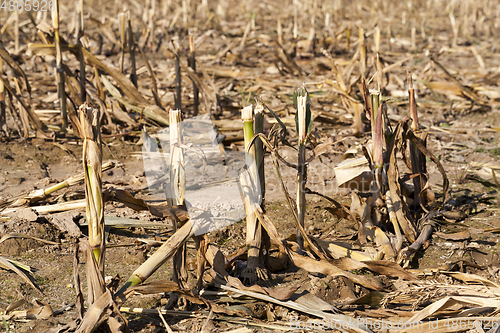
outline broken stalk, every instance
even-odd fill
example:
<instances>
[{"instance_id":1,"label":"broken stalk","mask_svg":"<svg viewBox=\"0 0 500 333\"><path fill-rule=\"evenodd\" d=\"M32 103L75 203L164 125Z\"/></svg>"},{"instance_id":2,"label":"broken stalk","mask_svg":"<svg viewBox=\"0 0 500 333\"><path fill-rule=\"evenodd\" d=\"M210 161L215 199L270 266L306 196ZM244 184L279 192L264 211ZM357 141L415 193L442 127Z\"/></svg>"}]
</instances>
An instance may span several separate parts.
<instances>
[{"instance_id":1,"label":"broken stalk","mask_svg":"<svg viewBox=\"0 0 500 333\"><path fill-rule=\"evenodd\" d=\"M414 188L414 206L417 211L421 204L425 204L424 199L422 196L422 190L425 185L423 181L423 175L426 171L425 163L426 163L425 157L415 145L414 143L410 143L409 147L410 151L410 157L413 175L418 175L418 177L413 178ZM410 116L412 120L411 127L416 136L421 138L425 145L426 139L426 132L418 133L419 129L419 124L414 91L412 75L411 71L407 71L408 90L409 102Z\"/></svg>"},{"instance_id":2,"label":"broken stalk","mask_svg":"<svg viewBox=\"0 0 500 333\"><path fill-rule=\"evenodd\" d=\"M297 182L297 197L296 201L297 205L297 215L300 226L304 229L304 224L306 207L305 190L307 170L306 159L306 141L308 129L307 118L307 110L309 101L309 97L306 88L302 87L297 90L296 102L297 108L297 114L298 146L298 160L297 167L298 165ZM297 239L300 249L304 250L304 241L301 232L297 229Z\"/></svg>"},{"instance_id":3,"label":"broken stalk","mask_svg":"<svg viewBox=\"0 0 500 333\"><path fill-rule=\"evenodd\" d=\"M182 141L181 116L181 110L171 110L169 115L170 119L170 190L171 188L169 202L170 207L184 205L186 181L185 172L185 167L183 151L181 147ZM174 255L173 270L172 280L178 283L181 288L187 288L186 249L187 251L185 244L182 244ZM175 221L174 226L175 230L178 230L182 225L179 221Z\"/></svg>"},{"instance_id":4,"label":"broken stalk","mask_svg":"<svg viewBox=\"0 0 500 333\"><path fill-rule=\"evenodd\" d=\"M52 17L54 29L55 44L56 52L56 63L57 73L56 75L58 87L58 93L60 104L60 110L62 123L62 127L66 128L68 124L65 88L65 84L64 71L62 61L62 55L60 42L59 25L59 0L55 0L55 9L52 13Z\"/></svg>"},{"instance_id":5,"label":"broken stalk","mask_svg":"<svg viewBox=\"0 0 500 333\"><path fill-rule=\"evenodd\" d=\"M248 250L247 270L245 273L250 276L244 278L251 280L257 277L253 276L253 274L260 263L261 231L261 227L253 210L253 202L254 198L245 191L245 202L247 229L246 243ZM250 143L254 135L254 130L253 105L249 105L241 110L243 124L245 148L246 152L246 164L249 170L251 179L250 183L252 187L251 193L258 195L255 189L259 183L257 166L256 151L256 146L250 146Z\"/></svg>"}]
</instances>

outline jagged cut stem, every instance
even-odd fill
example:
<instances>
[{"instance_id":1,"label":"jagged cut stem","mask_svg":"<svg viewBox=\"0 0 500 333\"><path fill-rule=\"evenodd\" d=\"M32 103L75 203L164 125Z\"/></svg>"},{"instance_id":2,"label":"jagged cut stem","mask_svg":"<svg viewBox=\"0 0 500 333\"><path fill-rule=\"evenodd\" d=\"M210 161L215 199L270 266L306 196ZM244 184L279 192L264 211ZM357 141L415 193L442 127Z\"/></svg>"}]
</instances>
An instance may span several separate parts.
<instances>
[{"instance_id":1,"label":"jagged cut stem","mask_svg":"<svg viewBox=\"0 0 500 333\"><path fill-rule=\"evenodd\" d=\"M373 146L372 153L374 165L375 168L381 167L383 163L382 156L383 145L382 136L382 109L380 103L380 93L377 91L371 91L372 107L372 115L371 119L372 133L372 138Z\"/></svg>"},{"instance_id":2,"label":"jagged cut stem","mask_svg":"<svg viewBox=\"0 0 500 333\"><path fill-rule=\"evenodd\" d=\"M263 199L265 196L265 184L264 161L264 149L262 140L259 138L255 138L255 155L257 166L261 193ZM261 103L258 103L255 108L255 123L254 125L255 129L255 134L264 133L264 108Z\"/></svg>"},{"instance_id":3,"label":"jagged cut stem","mask_svg":"<svg viewBox=\"0 0 500 333\"><path fill-rule=\"evenodd\" d=\"M195 74L196 72L196 57L194 39L193 32L191 31L190 30L189 35L190 54L189 63L190 66L193 70ZM199 101L199 94L198 87L194 81L193 82L193 115L196 116L198 115Z\"/></svg>"},{"instance_id":4,"label":"jagged cut stem","mask_svg":"<svg viewBox=\"0 0 500 333\"><path fill-rule=\"evenodd\" d=\"M84 137L83 152L83 163L85 184L86 202L86 215L89 226L89 243L93 251L97 264L101 259L101 249L105 248L104 231L104 206L102 194L102 149L98 110L91 108L85 103L80 108L80 120L82 131L82 136Z\"/></svg>"},{"instance_id":5,"label":"jagged cut stem","mask_svg":"<svg viewBox=\"0 0 500 333\"><path fill-rule=\"evenodd\" d=\"M305 152L306 154L306 137L307 131L306 124L307 98L308 96L306 92L305 96L297 96L297 108L298 130L299 141L298 154L298 160L297 167L298 165L297 184L297 215L300 226L304 229L305 221L306 202L305 195L305 190L307 169ZM303 249L304 241L302 235L298 229L297 232L297 238L300 248Z\"/></svg>"},{"instance_id":6,"label":"jagged cut stem","mask_svg":"<svg viewBox=\"0 0 500 333\"><path fill-rule=\"evenodd\" d=\"M424 203L421 193L422 189L425 185L422 178L423 175L426 171L426 162L425 157L412 141L409 146L410 152L410 158L412 169L412 173L420 176L413 178L414 190L414 206L417 207ZM418 115L416 107L415 94L413 84L412 74L410 70L407 73L408 91L410 116L412 120L411 127L414 132L419 132L419 126ZM425 142L426 138L426 133L414 133Z\"/></svg>"},{"instance_id":7,"label":"jagged cut stem","mask_svg":"<svg viewBox=\"0 0 500 333\"><path fill-rule=\"evenodd\" d=\"M57 73L56 75L58 87L58 94L60 102L60 111L62 123L62 127L66 128L68 124L67 115L66 97L65 90L65 82L63 65L62 60L62 55L60 43L59 22L59 0L55 0L55 9L52 13L52 17L54 29L54 33L56 53L56 63Z\"/></svg>"},{"instance_id":8,"label":"jagged cut stem","mask_svg":"<svg viewBox=\"0 0 500 333\"><path fill-rule=\"evenodd\" d=\"M120 73L123 73L124 61L126 46L126 39L125 18L125 13L121 13L119 14L118 15L119 25L119 29L121 44L120 63L119 67L120 71Z\"/></svg>"},{"instance_id":9,"label":"jagged cut stem","mask_svg":"<svg viewBox=\"0 0 500 333\"><path fill-rule=\"evenodd\" d=\"M254 190L259 183L256 154L256 145L249 145L254 135L254 125L253 114L254 110L252 105L251 105L241 109L243 125L246 156L246 164L248 168L251 179L250 183L253 188L251 191L245 191L245 202L247 229L246 243L248 248L248 257L247 268L254 269L258 266L259 262L261 242L261 228L253 209L253 202L257 193L258 192ZM254 195L250 195L249 193L254 193Z\"/></svg>"},{"instance_id":10,"label":"jagged cut stem","mask_svg":"<svg viewBox=\"0 0 500 333\"><path fill-rule=\"evenodd\" d=\"M410 116L412 120L412 130L417 131L418 131L419 127L419 124L417 111L416 107L415 94L413 85L412 72L408 70L407 75L408 88L409 104Z\"/></svg>"},{"instance_id":11,"label":"jagged cut stem","mask_svg":"<svg viewBox=\"0 0 500 333\"><path fill-rule=\"evenodd\" d=\"M170 202L171 206L184 204L185 192L185 167L183 150L180 146L182 142L181 115L181 110L171 110L169 114L170 128L170 171L171 191L172 197Z\"/></svg>"},{"instance_id":12,"label":"jagged cut stem","mask_svg":"<svg viewBox=\"0 0 500 333\"><path fill-rule=\"evenodd\" d=\"M358 28L359 34L360 54L360 73L362 78L364 78L366 73L366 65L367 61L366 52L366 48L363 28L359 27Z\"/></svg>"},{"instance_id":13,"label":"jagged cut stem","mask_svg":"<svg viewBox=\"0 0 500 333\"><path fill-rule=\"evenodd\" d=\"M136 87L138 86L137 81L138 77L137 76L136 69L135 48L135 42L132 28L131 24L131 20L130 11L128 13L128 43L130 56L131 64L131 68L130 79L131 81L134 85Z\"/></svg>"},{"instance_id":14,"label":"jagged cut stem","mask_svg":"<svg viewBox=\"0 0 500 333\"><path fill-rule=\"evenodd\" d=\"M148 278L169 259L173 256L176 251L191 237L194 235L194 230L191 221L187 221L184 225L173 234L161 247L138 268L133 273L117 293L118 298L131 286L139 284L143 282Z\"/></svg>"},{"instance_id":15,"label":"jagged cut stem","mask_svg":"<svg viewBox=\"0 0 500 333\"><path fill-rule=\"evenodd\" d=\"M373 114L372 121L372 139L373 147L372 151L373 165L373 177L372 194L373 204L378 206L382 204L381 199L382 181L383 155L383 139L382 118L383 112L382 110L383 104L379 104L380 93L376 92L372 92L372 110Z\"/></svg>"},{"instance_id":16,"label":"jagged cut stem","mask_svg":"<svg viewBox=\"0 0 500 333\"><path fill-rule=\"evenodd\" d=\"M179 110L171 110L169 115L170 127L170 170L171 198L169 198L170 206L178 205L183 207L185 196L185 188L186 184L185 169L183 150L180 145L182 144L181 111ZM173 268L173 281L178 283L181 288L186 288L188 275L187 273L186 262L187 249L185 244L181 244L174 255ZM177 231L182 225L177 220L174 227Z\"/></svg>"}]
</instances>

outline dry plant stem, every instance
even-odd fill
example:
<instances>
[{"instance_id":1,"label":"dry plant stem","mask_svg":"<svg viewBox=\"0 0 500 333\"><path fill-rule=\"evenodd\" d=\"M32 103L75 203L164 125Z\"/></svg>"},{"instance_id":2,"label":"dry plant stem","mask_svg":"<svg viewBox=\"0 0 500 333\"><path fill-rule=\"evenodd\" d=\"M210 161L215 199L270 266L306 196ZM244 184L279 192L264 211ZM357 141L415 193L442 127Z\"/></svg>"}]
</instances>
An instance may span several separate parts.
<instances>
[{"instance_id":1,"label":"dry plant stem","mask_svg":"<svg viewBox=\"0 0 500 333\"><path fill-rule=\"evenodd\" d=\"M196 73L196 61L195 48L193 35L190 31L189 40L190 44L190 52L189 65L193 70L194 73ZM198 88L195 82L193 80L193 116L198 116L199 100L199 93Z\"/></svg>"},{"instance_id":2,"label":"dry plant stem","mask_svg":"<svg viewBox=\"0 0 500 333\"><path fill-rule=\"evenodd\" d=\"M374 39L375 41L375 52L378 53L379 53L380 49L380 44L381 32L379 27L377 26L375 29Z\"/></svg>"},{"instance_id":3,"label":"dry plant stem","mask_svg":"<svg viewBox=\"0 0 500 333\"><path fill-rule=\"evenodd\" d=\"M373 119L373 115L371 105L371 101L368 97L368 89L366 85L366 81L363 77L361 80L361 89L364 103L366 115L369 120L372 121L371 119Z\"/></svg>"},{"instance_id":4,"label":"dry plant stem","mask_svg":"<svg viewBox=\"0 0 500 333\"><path fill-rule=\"evenodd\" d=\"M39 214L47 214L56 212L72 210L77 209L81 209L86 207L85 199L80 200L76 200L59 204L50 205L42 206L35 206L31 208ZM7 215L20 209L18 206L14 208L9 208L1 211L0 216Z\"/></svg>"},{"instance_id":5,"label":"dry plant stem","mask_svg":"<svg viewBox=\"0 0 500 333\"><path fill-rule=\"evenodd\" d=\"M307 131L306 124L306 113L307 93L306 96L297 96L298 131L299 138L298 155L298 160L297 167L298 165L297 184L297 213L298 221L301 227L304 228L304 224L306 207L305 191L307 170L306 157L305 155L306 151L306 135ZM304 249L304 241L300 230L297 230L297 239L300 249Z\"/></svg>"},{"instance_id":6,"label":"dry plant stem","mask_svg":"<svg viewBox=\"0 0 500 333\"><path fill-rule=\"evenodd\" d=\"M171 41L170 50L173 54L175 59L174 58L175 64L175 93L174 97L175 103L175 108L181 110L182 108L181 85L181 67L183 66L183 71L187 68L192 72L191 68L182 65L180 62L180 53L179 55L180 50L179 41L178 43L179 38L178 36L174 36ZM192 81L195 77L197 78L196 74L193 72L193 76Z\"/></svg>"},{"instance_id":7,"label":"dry plant stem","mask_svg":"<svg viewBox=\"0 0 500 333\"><path fill-rule=\"evenodd\" d=\"M169 203L170 207L177 205L184 206L186 180L185 173L185 169L183 149L180 146L182 142L181 115L181 110L171 110L169 115L170 127L170 184L171 196L169 199ZM186 263L187 249L184 243L177 250L174 256L173 267L173 273L172 280L177 283L182 289L187 288L187 272ZM179 221L175 221L174 226L175 230L179 229L181 225Z\"/></svg>"},{"instance_id":8,"label":"dry plant stem","mask_svg":"<svg viewBox=\"0 0 500 333\"><path fill-rule=\"evenodd\" d=\"M123 73L124 60L126 45L126 40L125 19L125 13L121 13L118 15L120 31L119 29L121 40L121 44L120 63L119 70L120 68L120 73Z\"/></svg>"},{"instance_id":9,"label":"dry plant stem","mask_svg":"<svg viewBox=\"0 0 500 333\"><path fill-rule=\"evenodd\" d=\"M264 149L264 145L260 137L255 139L255 153L256 163L258 174L258 178L260 186L261 206L264 211L265 209L264 207L265 203L265 195L266 191L265 178ZM256 135L263 134L264 132L264 108L261 103L257 103L255 110L255 122L254 126ZM268 254L271 246L269 236L266 231L266 230L261 227L260 223L257 218L258 227L261 231L261 248L266 249L265 253ZM267 261L267 258L264 258L265 262Z\"/></svg>"},{"instance_id":10,"label":"dry plant stem","mask_svg":"<svg viewBox=\"0 0 500 333\"><path fill-rule=\"evenodd\" d=\"M86 79L86 72L84 56L80 50L79 54L80 70L80 100L85 103L86 99L86 91L85 87ZM78 26L76 30L76 44L80 44L82 48L84 47L82 42L80 41L84 34L83 5L83 0L80 0L78 8L78 23L77 21Z\"/></svg>"},{"instance_id":11,"label":"dry plant stem","mask_svg":"<svg viewBox=\"0 0 500 333\"><path fill-rule=\"evenodd\" d=\"M462 91L463 94L468 98L476 102L480 100L479 96L476 94L472 88L465 86L454 76L449 73L433 56L429 56L429 59L445 73L445 75L458 85Z\"/></svg>"},{"instance_id":12,"label":"dry plant stem","mask_svg":"<svg viewBox=\"0 0 500 333\"><path fill-rule=\"evenodd\" d=\"M404 201L401 197L402 195L399 180L399 171L397 165L396 154L399 149L400 141L403 140L403 133L405 130L404 121L398 124L394 132L392 139L387 148L389 156L389 163L387 171L388 183L391 198L397 218L399 224L407 239L412 243L417 237L417 233L415 229L414 221L409 213L409 209Z\"/></svg>"},{"instance_id":13,"label":"dry plant stem","mask_svg":"<svg viewBox=\"0 0 500 333\"><path fill-rule=\"evenodd\" d=\"M52 17L53 21L55 42L56 54L57 81L58 87L58 93L60 104L60 108L62 124L62 128L66 128L68 124L67 114L66 97L65 90L64 71L62 61L62 56L60 40L59 27L59 0L55 0L55 9L52 13Z\"/></svg>"},{"instance_id":14,"label":"dry plant stem","mask_svg":"<svg viewBox=\"0 0 500 333\"><path fill-rule=\"evenodd\" d=\"M86 255L86 261L89 301L92 305L104 292L104 263L105 249L104 226L104 202L102 192L102 148L100 127L99 120L100 119L98 110L91 108L86 102L79 107L80 119L80 133L84 139L83 150L83 163L85 183L86 211L86 217L88 222L89 238L88 242L82 241L89 245L85 251Z\"/></svg>"},{"instance_id":15,"label":"dry plant stem","mask_svg":"<svg viewBox=\"0 0 500 333\"><path fill-rule=\"evenodd\" d=\"M260 263L261 233L261 227L253 210L252 201L255 196L249 195L245 191L245 204L247 228L246 243L248 250L248 255L247 268L250 270L255 270ZM250 172L252 190L251 193L256 193L255 188L259 181L258 176L256 153L256 149L254 145L249 146L254 135L253 106L250 105L241 110L243 124L245 148L246 152L246 164Z\"/></svg>"},{"instance_id":16,"label":"dry plant stem","mask_svg":"<svg viewBox=\"0 0 500 333\"><path fill-rule=\"evenodd\" d=\"M409 102L410 116L412 120L412 122L411 127L413 131L417 131L419 130L419 126L418 117L416 106L415 96L413 84L412 73L411 71L407 71L408 94L409 98Z\"/></svg>"},{"instance_id":17,"label":"dry plant stem","mask_svg":"<svg viewBox=\"0 0 500 333\"><path fill-rule=\"evenodd\" d=\"M11 101L13 95L16 99L28 113L28 115L32 123L38 131L39 130L43 130L45 127L31 107L31 105L24 100L23 97L18 94L14 91L13 87L11 87L8 80L4 80L0 75L0 81L3 85L4 87L7 91Z\"/></svg>"},{"instance_id":18,"label":"dry plant stem","mask_svg":"<svg viewBox=\"0 0 500 333\"><path fill-rule=\"evenodd\" d=\"M373 146L372 150L373 164L373 173L372 196L372 204L376 206L380 206L383 205L381 196L382 184L383 155L383 127L382 129L383 104L379 104L379 100L380 94L374 92L372 95L373 116L372 123L372 142Z\"/></svg>"},{"instance_id":19,"label":"dry plant stem","mask_svg":"<svg viewBox=\"0 0 500 333\"><path fill-rule=\"evenodd\" d=\"M137 78L136 69L135 48L135 44L134 37L132 29L130 16L130 12L128 12L128 40L129 50L131 61L131 67L130 80L137 89Z\"/></svg>"},{"instance_id":20,"label":"dry plant stem","mask_svg":"<svg viewBox=\"0 0 500 333\"><path fill-rule=\"evenodd\" d=\"M144 62L145 63L151 78L151 89L153 96L155 100L155 104L161 108L162 104L158 94L158 91L156 77L146 56L141 48L139 48L142 58Z\"/></svg>"},{"instance_id":21,"label":"dry plant stem","mask_svg":"<svg viewBox=\"0 0 500 333\"><path fill-rule=\"evenodd\" d=\"M283 45L283 33L282 24L280 18L278 17L277 21L277 25L278 43L281 45Z\"/></svg>"},{"instance_id":22,"label":"dry plant stem","mask_svg":"<svg viewBox=\"0 0 500 333\"><path fill-rule=\"evenodd\" d=\"M394 208L391 198L389 189L387 190L385 194L386 204L389 216L390 221L392 224L395 232L396 238L396 244L394 244L394 249L397 254L402 249L403 239Z\"/></svg>"},{"instance_id":23,"label":"dry plant stem","mask_svg":"<svg viewBox=\"0 0 500 333\"><path fill-rule=\"evenodd\" d=\"M20 31L19 24L19 10L18 12L17 7L16 5L15 16L15 25L14 29L15 37L14 35L15 43L15 53L18 54L19 50L19 29Z\"/></svg>"},{"instance_id":24,"label":"dry plant stem","mask_svg":"<svg viewBox=\"0 0 500 333\"><path fill-rule=\"evenodd\" d=\"M83 163L85 184L86 202L86 215L89 226L89 243L94 253L96 261L99 262L101 249L105 247L104 232L104 204L102 194L102 149L101 136L99 122L99 111L88 106L85 102L79 109L80 115L81 133L84 137L83 154Z\"/></svg>"},{"instance_id":25,"label":"dry plant stem","mask_svg":"<svg viewBox=\"0 0 500 333\"><path fill-rule=\"evenodd\" d=\"M426 170L425 162L426 163L425 157L422 152L420 152L414 144L410 142L410 155L412 174L420 176L413 178L414 188L414 206L418 207L424 203L421 192L425 185L423 181L423 174ZM411 70L407 74L409 105L410 116L412 120L411 128L416 134L419 129L418 113L417 113L414 89ZM422 137L424 144L426 135L422 132Z\"/></svg>"},{"instance_id":26,"label":"dry plant stem","mask_svg":"<svg viewBox=\"0 0 500 333\"><path fill-rule=\"evenodd\" d=\"M83 102L87 101L86 100L86 90L85 86L86 80L86 71L84 57L82 52L80 52L79 63L80 61L80 100Z\"/></svg>"},{"instance_id":27,"label":"dry plant stem","mask_svg":"<svg viewBox=\"0 0 500 333\"><path fill-rule=\"evenodd\" d=\"M258 173L259 178L262 201L265 197L265 181L264 158L264 145L260 137L255 139L255 157L257 165ZM261 103L257 103L255 110L255 122L254 126L255 130L255 134L257 135L264 132L264 109Z\"/></svg>"},{"instance_id":28,"label":"dry plant stem","mask_svg":"<svg viewBox=\"0 0 500 333\"><path fill-rule=\"evenodd\" d=\"M410 246L403 249L399 252L397 260L398 264L402 265L403 268L408 268L415 253L419 251L422 247L431 237L433 233L434 229L431 224L426 224L423 228L419 236Z\"/></svg>"},{"instance_id":29,"label":"dry plant stem","mask_svg":"<svg viewBox=\"0 0 500 333\"><path fill-rule=\"evenodd\" d=\"M83 0L80 0L78 4L77 11L77 27L75 30L75 44L77 44L80 42L80 38L83 37L84 33L84 29L83 8Z\"/></svg>"},{"instance_id":30,"label":"dry plant stem","mask_svg":"<svg viewBox=\"0 0 500 333\"><path fill-rule=\"evenodd\" d=\"M166 321L162 313L158 307L157 310L157 311L166 329L168 333L173 333L172 329L170 327Z\"/></svg>"},{"instance_id":31,"label":"dry plant stem","mask_svg":"<svg viewBox=\"0 0 500 333\"><path fill-rule=\"evenodd\" d=\"M289 207L293 217L298 226L299 231L301 232L304 239L309 245L313 253L317 255L320 258L325 259L325 255L321 252L308 236L305 230L299 223L299 222L294 204L289 194L285 185L280 171L278 159L287 163L280 155L275 151L266 137L261 133L257 133L254 137L250 143L251 145L258 136L264 144L271 153L276 172L284 195L285 195L286 201ZM294 168L297 166L288 163L287 166ZM267 232L268 231L262 231Z\"/></svg>"},{"instance_id":32,"label":"dry plant stem","mask_svg":"<svg viewBox=\"0 0 500 333\"><path fill-rule=\"evenodd\" d=\"M367 59L366 52L366 48L363 28L359 27L358 26L359 35L360 55L360 73L362 78L364 78L366 74L366 67Z\"/></svg>"},{"instance_id":33,"label":"dry plant stem","mask_svg":"<svg viewBox=\"0 0 500 333\"><path fill-rule=\"evenodd\" d=\"M18 108L20 117L22 122L23 130L23 136L26 140L27 139L29 135L29 121L27 111L23 106L21 102L18 99L17 104ZM14 80L16 91L18 95L21 95L21 90L17 78L14 78Z\"/></svg>"},{"instance_id":34,"label":"dry plant stem","mask_svg":"<svg viewBox=\"0 0 500 333\"><path fill-rule=\"evenodd\" d=\"M206 258L205 254L207 250L209 244L209 240L207 234L199 236L193 236L196 245L197 253L197 286L196 291L198 295L203 288L203 275L205 271Z\"/></svg>"},{"instance_id":35,"label":"dry plant stem","mask_svg":"<svg viewBox=\"0 0 500 333\"><path fill-rule=\"evenodd\" d=\"M127 281L116 294L117 299L123 298L125 291L130 287L142 283L148 278L169 259L171 258L180 246L184 244L188 239L194 235L194 230L191 221L187 221L184 225L173 234L160 248L137 269L134 272Z\"/></svg>"},{"instance_id":36,"label":"dry plant stem","mask_svg":"<svg viewBox=\"0 0 500 333\"><path fill-rule=\"evenodd\" d=\"M181 108L182 110L181 88L181 76L180 61L179 56L177 53L175 56L175 81L176 85L175 96L175 108L180 110Z\"/></svg>"},{"instance_id":37,"label":"dry plant stem","mask_svg":"<svg viewBox=\"0 0 500 333\"><path fill-rule=\"evenodd\" d=\"M75 185L84 180L84 172L79 174L71 177L57 184L51 186L45 189L36 190L32 192L27 195L24 195L10 199L7 202L9 206L17 207L18 206L24 206L28 204L32 204L36 202L44 199L53 193L61 189L71 186ZM102 172L109 170L114 167L115 163L113 162L108 162L102 165Z\"/></svg>"},{"instance_id":38,"label":"dry plant stem","mask_svg":"<svg viewBox=\"0 0 500 333\"><path fill-rule=\"evenodd\" d=\"M7 136L6 117L6 108L4 90L5 89L4 85L2 81L0 81L0 133L3 131ZM3 60L4 59L0 58L0 68L3 68Z\"/></svg>"}]
</instances>

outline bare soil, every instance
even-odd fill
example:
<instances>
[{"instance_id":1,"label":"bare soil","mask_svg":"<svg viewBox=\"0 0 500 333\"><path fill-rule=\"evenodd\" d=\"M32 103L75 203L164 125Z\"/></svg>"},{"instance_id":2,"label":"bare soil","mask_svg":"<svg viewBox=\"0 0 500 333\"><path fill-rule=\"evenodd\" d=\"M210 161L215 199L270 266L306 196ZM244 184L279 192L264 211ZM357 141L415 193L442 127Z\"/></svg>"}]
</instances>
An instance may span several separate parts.
<instances>
[{"instance_id":1,"label":"bare soil","mask_svg":"<svg viewBox=\"0 0 500 333\"><path fill-rule=\"evenodd\" d=\"M337 80L319 46L327 48L342 71L348 71L349 61L355 56L358 37L355 26L363 26L372 36L375 25L370 18L392 29L392 39L383 32L380 54L387 66L408 57L384 76L385 94L388 98L388 114L393 124L408 115L408 100L397 94L405 92L406 69L412 69L417 79L417 101L421 125L429 132L428 145L444 166L451 183L453 196L468 213L465 219L436 226L439 232L414 259L410 269L424 280L455 283L451 277L440 275L438 271L460 271L476 274L500 284L500 246L498 241L500 228L498 184L492 175L478 170L477 162L500 166L500 121L498 76L500 64L495 37L499 33L498 14L488 17L490 28L469 27L459 34L458 45L453 45L453 33L447 16L422 4L412 10L404 9L407 2L397 2L394 11L404 10L404 15L416 25L421 12L427 22L424 33L417 33L415 50L410 47L410 28L382 2L370 17L369 2L360 1L360 13L352 6L332 12L331 28L322 27L316 34L316 49L304 51L292 38L292 0L286 3L286 13L279 13L284 30L285 48L305 73L297 74L278 56L276 14L283 6L283 2L269 1L250 4L220 1L226 8L225 19L216 15L210 20L196 16L197 36L214 29L199 46L198 60L205 64L221 98L218 120L238 121L239 111L249 97L259 96L284 119L294 134L292 92L305 81L312 96L312 109L316 118L314 130L319 141L332 137L337 141L330 152L313 161L309 168L308 185L344 204L350 204L349 190L337 188L333 168L348 149L358 148L370 138L370 134L352 135L352 112L343 108L339 94L325 80ZM0 243L0 255L30 265L34 279L44 294L38 293L12 271L0 269L0 310L21 299L27 302L20 309L33 308L36 299L49 304L53 310L63 310L59 315L45 319L6 322L0 325L0 332L45 332L76 319L73 270L75 236L57 227L54 219L70 220L78 225L84 223L84 209L44 215L27 208L10 214L0 222L0 237L10 234L23 234L59 243L53 246L31 238L11 238ZM52 185L81 172L82 141L70 133L57 132L53 138L39 138L32 130L28 138L22 139L19 131L11 131L9 136L0 136L0 201ZM164 241L173 233L172 223L116 203L107 203L105 216L134 219L164 225L155 227L107 228L106 277L118 276L121 284L158 248L144 243L141 239ZM113 116L115 123L105 123L103 161L116 160L117 166L103 175L104 185L135 191L147 185L141 157L140 128L145 124L152 133L161 128L137 113L126 111L137 124L129 125ZM308 292L350 314L366 315L375 306L351 303L370 291L345 278L312 274L291 265L286 270L272 273L269 280L258 282L267 287L301 285L296 294ZM145 52L156 73L162 103L173 107L174 92L173 58L165 46L173 35L180 34L183 47L188 48L186 27L165 30L175 15L172 7L165 19L158 18L156 40L145 44ZM347 219L338 218L326 210L332 205L325 199L310 194L307 198L306 229L310 235L325 240L342 242L354 248L361 247L356 236L358 226ZM56 93L51 58L35 57L29 58L20 51L17 57L33 87L32 101L35 111L58 108L56 97L50 102L43 98ZM282 238L294 239L295 223L285 202L269 155L265 161L267 182L266 211ZM440 53L438 61L466 86L483 87L488 100L487 107L452 94L456 89L429 89L429 82L451 81L426 55ZM218 245L227 257L245 245L245 223L240 221L209 234L210 241ZM126 314L131 332L167 332L156 314ZM260 302L247 305L255 317L267 323L266 309L284 322L299 314L288 309ZM206 319L167 316L166 321L175 332L200 331ZM166 304L167 296L133 296L124 306L154 310ZM42 204L50 204L85 198L83 184L57 192ZM120 6L101 2L83 6L94 17L116 18ZM117 69L119 61L118 45L111 47L109 41L103 45L102 58ZM139 91L152 102L149 76L140 60ZM182 100L188 115L192 113L192 92L190 79L183 77ZM207 331L224 332L239 326L226 321L213 320L206 327ZM442 179L436 167L429 160L428 170L433 188L440 195ZM195 285L196 253L190 240L188 260L191 286ZM96 53L98 36L103 34L94 23L89 23L90 51ZM169 279L173 273L170 261L159 269L151 279ZM282 166L286 183L294 196L295 171ZM306 41L310 23L302 14L298 41ZM140 36L144 37L145 25L140 12L133 13L133 21ZM464 230L470 231L470 239L455 241L442 236ZM257 15L242 49L234 49L240 44L251 16L257 9ZM227 150L242 151L242 141L224 141ZM482 69L470 48L471 44L478 49L487 67ZM384 276L378 276L390 292L395 290L394 281ZM282 156L295 162L296 151L283 147ZM64 25L69 25L70 5L63 1ZM10 27L4 45L12 52L14 46ZM74 70L79 67L74 56L65 56L66 63ZM139 191L136 197L153 200L147 191ZM125 72L130 73L130 61L128 53L125 58ZM133 0L125 5L133 10L141 6ZM47 123L60 126L60 119L43 119ZM353 27L348 45L345 31L345 27ZM83 278L85 263L82 257L78 269ZM322 34L333 37L337 42L328 44ZM6 123L13 128L16 121L10 117ZM272 331L272 329L250 327L256 331ZM215 4L209 3L211 13L216 13ZM371 77L375 71L371 60L369 67ZM118 37L117 23L112 21L114 31ZM4 24L7 15L2 12L0 16ZM355 274L374 275L365 270ZM86 227L81 226L82 235L87 233ZM220 51L228 47L229 51L221 55ZM22 44L29 42L24 35ZM86 291L86 280L81 280ZM200 310L193 306L188 310Z\"/></svg>"}]
</instances>

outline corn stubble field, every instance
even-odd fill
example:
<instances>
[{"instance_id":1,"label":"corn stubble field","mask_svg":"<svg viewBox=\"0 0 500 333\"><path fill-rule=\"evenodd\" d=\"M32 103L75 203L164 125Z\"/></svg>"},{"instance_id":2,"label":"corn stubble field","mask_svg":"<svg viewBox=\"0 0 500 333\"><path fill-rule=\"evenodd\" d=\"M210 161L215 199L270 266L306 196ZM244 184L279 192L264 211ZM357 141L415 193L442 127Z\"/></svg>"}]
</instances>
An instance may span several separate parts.
<instances>
[{"instance_id":1,"label":"corn stubble field","mask_svg":"<svg viewBox=\"0 0 500 333\"><path fill-rule=\"evenodd\" d=\"M294 330L360 332L497 332L500 303L498 188L500 112L498 37L500 33L500 3L487 0L467 1L318 1L310 0L264 1L126 0L110 2L52 2L54 12L0 10L0 299L0 332L265 332ZM205 141L186 134L201 129L206 130ZM215 222L230 216L232 224L222 227ZM202 206L193 207L195 200L208 199ZM214 176L224 170L222 180Z\"/></svg>"}]
</instances>

